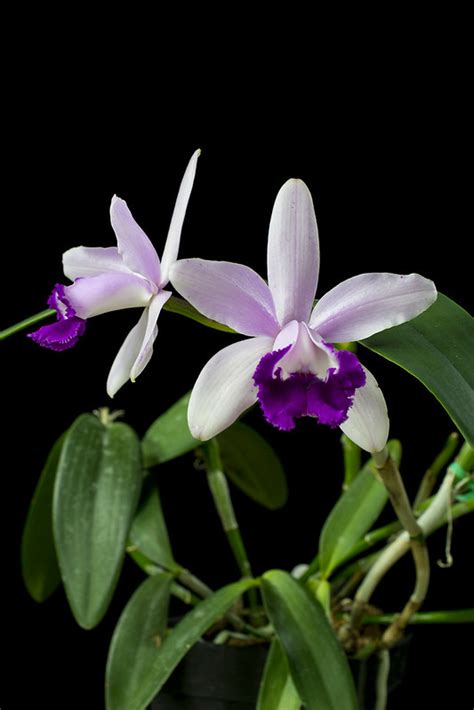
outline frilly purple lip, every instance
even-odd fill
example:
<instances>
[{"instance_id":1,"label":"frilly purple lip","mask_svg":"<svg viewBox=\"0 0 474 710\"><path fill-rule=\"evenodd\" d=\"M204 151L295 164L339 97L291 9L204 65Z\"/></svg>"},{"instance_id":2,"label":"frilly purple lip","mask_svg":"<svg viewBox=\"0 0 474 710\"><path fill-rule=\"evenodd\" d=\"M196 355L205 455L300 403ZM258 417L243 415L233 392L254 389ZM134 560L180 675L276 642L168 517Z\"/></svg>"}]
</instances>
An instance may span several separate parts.
<instances>
[{"instance_id":1,"label":"frilly purple lip","mask_svg":"<svg viewBox=\"0 0 474 710\"><path fill-rule=\"evenodd\" d=\"M74 310L65 295L64 285L60 284L56 284L47 302L50 307L56 311L57 317L57 322L43 326L33 333L28 334L28 337L41 346L56 351L63 351L71 348L76 345L80 337L85 332L86 326L86 320L77 317Z\"/></svg>"},{"instance_id":2,"label":"frilly purple lip","mask_svg":"<svg viewBox=\"0 0 474 710\"><path fill-rule=\"evenodd\" d=\"M253 376L254 382L258 389L258 400L267 421L281 430L288 431L295 427L295 419L304 416L313 416L321 423L334 428L343 423L347 418L356 389L363 386L366 381L365 373L356 356L348 351L336 351L335 355L338 362L338 368L329 368L324 380L309 372L293 372L284 380L281 375L281 368L274 368L292 346L286 348L268 353L260 361Z\"/></svg>"}]
</instances>

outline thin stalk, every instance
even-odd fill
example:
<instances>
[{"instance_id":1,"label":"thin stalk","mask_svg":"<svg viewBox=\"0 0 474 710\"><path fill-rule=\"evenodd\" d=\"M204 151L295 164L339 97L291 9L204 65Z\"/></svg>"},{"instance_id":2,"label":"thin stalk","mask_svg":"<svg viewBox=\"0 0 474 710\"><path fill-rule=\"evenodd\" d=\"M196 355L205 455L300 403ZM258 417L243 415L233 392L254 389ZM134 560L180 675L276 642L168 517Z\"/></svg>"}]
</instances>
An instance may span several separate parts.
<instances>
[{"instance_id":1,"label":"thin stalk","mask_svg":"<svg viewBox=\"0 0 474 710\"><path fill-rule=\"evenodd\" d=\"M0 341L3 340L12 335L38 323L57 313L52 309L46 309L15 324L5 329L0 331Z\"/></svg>"},{"instance_id":2,"label":"thin stalk","mask_svg":"<svg viewBox=\"0 0 474 710\"><path fill-rule=\"evenodd\" d=\"M194 605L213 594L213 590L188 570L177 565L173 570L166 569L156 564L133 546L128 546L127 552L137 565L149 576L165 571L170 573L181 582L183 586L173 582L171 586L171 593L185 603ZM229 611L226 615L227 620L236 628L246 632L260 639L268 639L272 632L264 629L257 629L244 621L236 614ZM195 596L192 591L199 595L199 597Z\"/></svg>"},{"instance_id":3,"label":"thin stalk","mask_svg":"<svg viewBox=\"0 0 474 710\"><path fill-rule=\"evenodd\" d=\"M175 296L172 296L163 307L167 311L186 317L210 328L231 333L235 333L235 331L227 326L219 323L202 315L192 306L185 300ZM0 331L0 341L14 334L48 318L49 317L56 314L56 311L52 309L46 309L15 324L5 329Z\"/></svg>"},{"instance_id":4,"label":"thin stalk","mask_svg":"<svg viewBox=\"0 0 474 710\"><path fill-rule=\"evenodd\" d=\"M216 439L212 439L204 445L208 482L211 493L225 533L243 578L253 578L253 574L232 503L226 476L223 472L219 446ZM256 619L258 615L258 601L256 589L252 587L248 592L251 615Z\"/></svg>"},{"instance_id":5,"label":"thin stalk","mask_svg":"<svg viewBox=\"0 0 474 710\"><path fill-rule=\"evenodd\" d=\"M430 574L429 558L423 531L413 512L396 462L385 452L374 456L378 473L389 494L392 505L397 516L409 536L411 550L415 566L416 578L415 587L396 622L386 631L382 640L387 647L391 646L401 637L411 615L419 609L425 598L428 590ZM353 619L357 620L358 606L356 596L355 613Z\"/></svg>"},{"instance_id":6,"label":"thin stalk","mask_svg":"<svg viewBox=\"0 0 474 710\"><path fill-rule=\"evenodd\" d=\"M392 544L384 549L364 579L355 596L352 623L357 628L360 624L364 615L364 610L378 584L392 566L409 550L412 545L411 533L405 529ZM417 520L423 536L427 536L436 529L446 520L448 507L450 503L454 474L448 470L442 484L431 505ZM400 636L411 615L417 610L416 606L418 599L411 598L395 622L387 630L383 639L384 644L389 645L393 644ZM415 593L419 589L415 587Z\"/></svg>"},{"instance_id":7,"label":"thin stalk","mask_svg":"<svg viewBox=\"0 0 474 710\"><path fill-rule=\"evenodd\" d=\"M411 625L434 624L455 624L474 623L474 608L469 609L455 610L446 611L420 612L415 613L410 619L408 623ZM397 618L397 614L392 613L390 614L385 614L366 616L361 623L365 624L392 624Z\"/></svg>"},{"instance_id":8,"label":"thin stalk","mask_svg":"<svg viewBox=\"0 0 474 710\"><path fill-rule=\"evenodd\" d=\"M166 569L156 564L133 546L129 546L126 551L134 561L147 575L152 576L163 572L168 573L174 576L174 572ZM171 591L172 595L178 598L185 603L191 605L197 604L201 599L193 594L191 591L173 581L171 585Z\"/></svg>"},{"instance_id":9,"label":"thin stalk","mask_svg":"<svg viewBox=\"0 0 474 710\"><path fill-rule=\"evenodd\" d=\"M388 649L381 649L378 653L378 665L376 679L376 701L374 710L385 710L387 705L388 687L388 680L390 668L390 655Z\"/></svg>"},{"instance_id":10,"label":"thin stalk","mask_svg":"<svg viewBox=\"0 0 474 710\"><path fill-rule=\"evenodd\" d=\"M424 475L415 498L414 507L415 508L428 498L435 486L439 473L444 470L451 460L458 445L459 440L459 436L457 432L453 432L449 436L446 441L443 448L428 468Z\"/></svg>"},{"instance_id":11,"label":"thin stalk","mask_svg":"<svg viewBox=\"0 0 474 710\"><path fill-rule=\"evenodd\" d=\"M207 598L213 594L213 590L188 570L184 568L179 568L179 570L176 574L176 577L183 585L203 598Z\"/></svg>"}]
</instances>

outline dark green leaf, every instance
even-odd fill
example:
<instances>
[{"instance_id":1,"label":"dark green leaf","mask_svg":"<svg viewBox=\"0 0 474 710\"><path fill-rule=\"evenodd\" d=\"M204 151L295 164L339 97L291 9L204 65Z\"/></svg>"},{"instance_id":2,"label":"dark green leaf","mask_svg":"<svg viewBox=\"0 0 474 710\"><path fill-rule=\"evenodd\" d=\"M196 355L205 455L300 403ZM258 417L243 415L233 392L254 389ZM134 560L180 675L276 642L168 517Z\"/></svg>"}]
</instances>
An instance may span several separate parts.
<instances>
[{"instance_id":1,"label":"dark green leaf","mask_svg":"<svg viewBox=\"0 0 474 710\"><path fill-rule=\"evenodd\" d=\"M201 442L193 438L189 430L187 419L187 415L190 393L187 393L153 423L145 434L142 443L145 467L150 467L176 458L196 448Z\"/></svg>"},{"instance_id":2,"label":"dark green leaf","mask_svg":"<svg viewBox=\"0 0 474 710\"><path fill-rule=\"evenodd\" d=\"M217 436L220 448L224 471L234 483L250 497L259 503L270 509L277 509L285 504L287 497L287 485L284 471L280 461L271 446L256 432L247 425L237 422Z\"/></svg>"},{"instance_id":3,"label":"dark green leaf","mask_svg":"<svg viewBox=\"0 0 474 710\"><path fill-rule=\"evenodd\" d=\"M264 574L262 580L262 589L267 612L287 657L293 681L302 700L308 710L357 710L357 703L353 681L347 660L319 603L312 599L305 588L287 573L279 570L273 570Z\"/></svg>"},{"instance_id":4,"label":"dark green leaf","mask_svg":"<svg viewBox=\"0 0 474 710\"><path fill-rule=\"evenodd\" d=\"M122 423L102 424L94 415L82 414L73 424L66 436L59 463L53 497L53 528L60 569L70 606L78 623L85 628L91 628L97 624L105 613L113 593L124 558L126 541L139 496L142 480L142 470L140 444L134 430Z\"/></svg>"},{"instance_id":5,"label":"dark green leaf","mask_svg":"<svg viewBox=\"0 0 474 710\"><path fill-rule=\"evenodd\" d=\"M408 323L388 329L369 338L361 341L362 344L403 368L419 379L438 400L446 410L467 441L474 447L474 325L473 318L457 304L440 293L437 300L428 310ZM420 417L425 416L420 411Z\"/></svg>"},{"instance_id":6,"label":"dark green leaf","mask_svg":"<svg viewBox=\"0 0 474 710\"><path fill-rule=\"evenodd\" d=\"M200 603L180 621L156 652L153 664L148 666L140 676L140 686L136 693L134 698L130 700L127 710L145 710L174 670L177 665L190 649L217 620L224 616L242 594L256 583L252 580L242 580L221 589ZM115 706L109 706L107 710L115 710Z\"/></svg>"},{"instance_id":7,"label":"dark green leaf","mask_svg":"<svg viewBox=\"0 0 474 710\"><path fill-rule=\"evenodd\" d=\"M21 554L22 572L25 585L31 596L38 602L44 602L60 584L61 580L54 543L52 524L52 507L53 491L59 459L65 436L64 433L56 442L51 450L37 485L28 513L22 539Z\"/></svg>"},{"instance_id":8,"label":"dark green leaf","mask_svg":"<svg viewBox=\"0 0 474 710\"><path fill-rule=\"evenodd\" d=\"M295 687L290 674L287 660L278 640L274 640L271 646L269 654L267 659L261 684L256 710L300 710L301 705L301 701Z\"/></svg>"},{"instance_id":9,"label":"dark green leaf","mask_svg":"<svg viewBox=\"0 0 474 710\"><path fill-rule=\"evenodd\" d=\"M371 527L382 511L388 499L388 494L385 487L374 475L375 471L373 460L369 460L337 502L326 520L320 535L319 548L320 567L323 576L327 577L344 559L349 552ZM393 458L398 461L400 456L400 442L393 440L387 443L388 449Z\"/></svg>"},{"instance_id":10,"label":"dark green leaf","mask_svg":"<svg viewBox=\"0 0 474 710\"><path fill-rule=\"evenodd\" d=\"M149 480L146 484L146 488L140 505L133 521L129 537L131 544L152 561L170 570L175 566L167 530L164 518L159 495L157 488L153 481Z\"/></svg>"},{"instance_id":11,"label":"dark green leaf","mask_svg":"<svg viewBox=\"0 0 474 710\"><path fill-rule=\"evenodd\" d=\"M135 697L140 693L142 678L146 678L154 663L157 652L163 643L167 622L171 580L171 575L160 573L145 580L133 595L122 613L112 637L106 669L106 710L129 710L133 705Z\"/></svg>"}]
</instances>

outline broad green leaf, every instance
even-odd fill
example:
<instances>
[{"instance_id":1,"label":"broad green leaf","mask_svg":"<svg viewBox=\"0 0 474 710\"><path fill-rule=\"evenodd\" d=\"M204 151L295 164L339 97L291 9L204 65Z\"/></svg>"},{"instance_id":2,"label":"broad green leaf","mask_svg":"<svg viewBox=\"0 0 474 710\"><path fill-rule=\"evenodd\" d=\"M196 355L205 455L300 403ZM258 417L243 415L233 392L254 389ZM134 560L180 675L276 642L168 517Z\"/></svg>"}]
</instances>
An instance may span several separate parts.
<instances>
[{"instance_id":1,"label":"broad green leaf","mask_svg":"<svg viewBox=\"0 0 474 710\"><path fill-rule=\"evenodd\" d=\"M365 346L405 369L421 381L443 406L467 441L474 447L474 322L470 314L443 294L439 294L436 302L425 312L410 322L386 330L360 342Z\"/></svg>"},{"instance_id":2,"label":"broad green leaf","mask_svg":"<svg viewBox=\"0 0 474 710\"><path fill-rule=\"evenodd\" d=\"M350 485L338 500L325 522L320 535L319 546L320 567L323 576L327 577L344 559L347 554L371 527L382 511L388 499L388 494L384 486L374 475L373 462L370 458L359 474L355 477ZM391 455L398 461L400 456L400 445L398 441L392 439L387 446Z\"/></svg>"},{"instance_id":3,"label":"broad green leaf","mask_svg":"<svg viewBox=\"0 0 474 710\"><path fill-rule=\"evenodd\" d=\"M345 656L320 604L311 598L306 589L286 572L278 570L273 570L264 574L262 580L262 588L266 610L286 655L295 687L307 710L357 710L357 701L352 676Z\"/></svg>"},{"instance_id":4,"label":"broad green leaf","mask_svg":"<svg viewBox=\"0 0 474 710\"><path fill-rule=\"evenodd\" d=\"M270 445L256 432L246 425L236 421L230 428L218 435L217 439L219 443L224 470L234 484L250 497L267 508L276 509L281 507L285 504L287 497L287 487L285 475L281 462Z\"/></svg>"},{"instance_id":5,"label":"broad green leaf","mask_svg":"<svg viewBox=\"0 0 474 710\"><path fill-rule=\"evenodd\" d=\"M127 706L127 710L145 710L150 702L157 694L178 664L190 649L215 622L227 613L241 595L254 585L256 581L246 579L229 585L221 589L200 603L182 619L156 651L154 662L142 671L140 678L140 686L134 697ZM114 706L110 706L107 710L115 710Z\"/></svg>"},{"instance_id":6,"label":"broad green leaf","mask_svg":"<svg viewBox=\"0 0 474 710\"><path fill-rule=\"evenodd\" d=\"M142 471L140 444L135 432L123 423L103 424L92 414L84 414L78 417L66 435L60 458L54 490L53 505L53 529L61 574L70 606L77 621L84 628L92 628L102 619L112 596L124 558L126 541L141 489Z\"/></svg>"},{"instance_id":7,"label":"broad green leaf","mask_svg":"<svg viewBox=\"0 0 474 710\"><path fill-rule=\"evenodd\" d=\"M274 640L272 644L268 655L260 688L256 710L300 710L301 705L301 701L293 682L289 670L288 663L280 644L278 640Z\"/></svg>"},{"instance_id":8,"label":"broad green leaf","mask_svg":"<svg viewBox=\"0 0 474 710\"><path fill-rule=\"evenodd\" d=\"M190 396L190 391L180 399L154 422L147 431L142 442L144 465L150 467L171 460L191 451L199 446L201 442L193 438L189 430L187 419L187 413Z\"/></svg>"},{"instance_id":9,"label":"broad green leaf","mask_svg":"<svg viewBox=\"0 0 474 710\"><path fill-rule=\"evenodd\" d=\"M54 542L52 523L52 509L53 491L59 459L64 440L65 433L56 442L50 452L42 472L30 505L23 533L21 549L21 559L23 580L30 595L38 602L44 602L60 584L61 579Z\"/></svg>"},{"instance_id":10,"label":"broad green leaf","mask_svg":"<svg viewBox=\"0 0 474 710\"><path fill-rule=\"evenodd\" d=\"M121 615L113 635L109 651L106 673L106 710L129 710L136 696L140 691L142 679L153 665L158 650L163 644L167 621L171 582L171 576L165 573L160 573L145 580L133 595Z\"/></svg>"},{"instance_id":11,"label":"broad green leaf","mask_svg":"<svg viewBox=\"0 0 474 710\"><path fill-rule=\"evenodd\" d=\"M145 485L146 489L132 524L129 537L130 543L152 561L168 569L173 569L175 565L157 487L152 480L148 480Z\"/></svg>"}]
</instances>

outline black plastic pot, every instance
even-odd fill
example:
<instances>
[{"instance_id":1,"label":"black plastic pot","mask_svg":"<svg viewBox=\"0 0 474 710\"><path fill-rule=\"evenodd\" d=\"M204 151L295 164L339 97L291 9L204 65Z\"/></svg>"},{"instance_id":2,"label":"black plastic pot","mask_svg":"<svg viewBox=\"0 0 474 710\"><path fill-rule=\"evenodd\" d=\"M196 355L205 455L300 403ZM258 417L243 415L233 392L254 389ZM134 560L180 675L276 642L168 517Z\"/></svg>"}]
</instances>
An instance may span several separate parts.
<instances>
[{"instance_id":1,"label":"black plastic pot","mask_svg":"<svg viewBox=\"0 0 474 710\"><path fill-rule=\"evenodd\" d=\"M268 650L266 646L258 645L239 647L221 645L200 641L189 651L151 705L151 710L254 710L258 694L258 690Z\"/></svg>"},{"instance_id":2,"label":"black plastic pot","mask_svg":"<svg viewBox=\"0 0 474 710\"><path fill-rule=\"evenodd\" d=\"M238 647L221 645L200 641L192 648L179 665L152 704L150 710L255 710L259 686L268 650L266 646L261 645ZM359 710L372 710L375 703L375 689L378 661L376 655L362 661L349 661L354 678L359 700ZM410 638L403 640L392 649L390 655L390 670L388 682L388 692L393 691L401 682L406 664L408 646Z\"/></svg>"}]
</instances>

